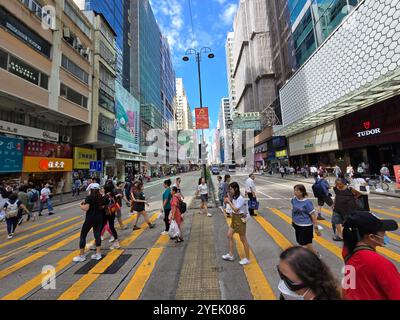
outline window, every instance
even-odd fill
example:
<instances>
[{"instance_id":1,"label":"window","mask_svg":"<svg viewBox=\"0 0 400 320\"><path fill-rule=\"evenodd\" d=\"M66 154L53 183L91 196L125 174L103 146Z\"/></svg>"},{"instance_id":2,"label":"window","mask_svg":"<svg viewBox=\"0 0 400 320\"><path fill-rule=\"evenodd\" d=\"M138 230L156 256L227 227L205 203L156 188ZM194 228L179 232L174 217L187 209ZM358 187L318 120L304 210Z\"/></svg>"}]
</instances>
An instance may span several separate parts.
<instances>
[{"instance_id":1,"label":"window","mask_svg":"<svg viewBox=\"0 0 400 320\"><path fill-rule=\"evenodd\" d=\"M100 40L99 50L100 54L101 57L108 63L115 67L115 58L114 54L110 51L104 42Z\"/></svg>"},{"instance_id":2,"label":"window","mask_svg":"<svg viewBox=\"0 0 400 320\"><path fill-rule=\"evenodd\" d=\"M99 102L98 102L100 106L114 113L115 112L115 108L114 105L115 105L114 101L111 96L110 96L103 91L104 90L99 89Z\"/></svg>"},{"instance_id":3,"label":"window","mask_svg":"<svg viewBox=\"0 0 400 320\"><path fill-rule=\"evenodd\" d=\"M85 108L87 108L88 98L80 94L74 90L68 87L63 84L61 84L60 89L60 96L61 96L72 102L81 106Z\"/></svg>"},{"instance_id":4,"label":"window","mask_svg":"<svg viewBox=\"0 0 400 320\"><path fill-rule=\"evenodd\" d=\"M79 17L78 13L76 13L73 7L67 2L69 1L65 1L64 11L66 14L90 39L91 35L90 28L86 25L82 18Z\"/></svg>"},{"instance_id":5,"label":"window","mask_svg":"<svg viewBox=\"0 0 400 320\"><path fill-rule=\"evenodd\" d=\"M88 80L89 74L87 73L78 66L64 55L62 55L62 67L63 67L75 76L79 78L82 81L88 84Z\"/></svg>"},{"instance_id":6,"label":"window","mask_svg":"<svg viewBox=\"0 0 400 320\"><path fill-rule=\"evenodd\" d=\"M0 68L6 69L7 71L7 66L8 54L6 52L0 51Z\"/></svg>"}]
</instances>

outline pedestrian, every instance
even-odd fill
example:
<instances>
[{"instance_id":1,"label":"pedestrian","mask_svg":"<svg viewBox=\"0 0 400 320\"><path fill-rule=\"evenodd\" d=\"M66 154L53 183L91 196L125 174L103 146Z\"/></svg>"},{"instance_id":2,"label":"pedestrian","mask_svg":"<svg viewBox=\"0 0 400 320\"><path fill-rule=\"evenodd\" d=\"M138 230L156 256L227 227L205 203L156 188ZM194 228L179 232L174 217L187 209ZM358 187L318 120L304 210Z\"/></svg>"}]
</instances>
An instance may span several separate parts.
<instances>
[{"instance_id":1,"label":"pedestrian","mask_svg":"<svg viewBox=\"0 0 400 320\"><path fill-rule=\"evenodd\" d=\"M346 169L346 173L347 177L351 179L352 178L354 174L354 170L351 164L349 164Z\"/></svg>"},{"instance_id":2,"label":"pedestrian","mask_svg":"<svg viewBox=\"0 0 400 320\"><path fill-rule=\"evenodd\" d=\"M2 208L4 210L7 228L8 238L9 239L13 238L19 220L20 210L24 211L28 214L28 209L24 206L20 200L18 200L18 193L16 192L12 192L8 197L5 202Z\"/></svg>"},{"instance_id":3,"label":"pedestrian","mask_svg":"<svg viewBox=\"0 0 400 320\"><path fill-rule=\"evenodd\" d=\"M245 183L245 191L249 199L252 204L256 203L257 200L256 195L256 189L254 181L255 180L255 176L254 172L250 174ZM254 210L253 205L249 206L249 211L251 216L257 216L257 215Z\"/></svg>"},{"instance_id":4,"label":"pedestrian","mask_svg":"<svg viewBox=\"0 0 400 320\"><path fill-rule=\"evenodd\" d=\"M356 198L360 197L362 194L353 188L348 186L344 178L338 178L335 182L335 186L333 189L335 193L335 197L334 201L332 219L332 226L334 233L333 241L343 241L342 230L342 226L345 221L353 212L357 211L357 207Z\"/></svg>"},{"instance_id":5,"label":"pedestrian","mask_svg":"<svg viewBox=\"0 0 400 320\"><path fill-rule=\"evenodd\" d=\"M232 212L232 220L228 230L227 236L229 241L229 253L222 256L222 259L230 261L234 261L233 248L233 240L234 233L239 234L240 239L244 247L245 257L238 262L242 265L246 265L250 263L250 251L248 242L246 236L246 225L247 215L245 201L240 192L239 186L237 182L233 182L229 184L229 196L224 199L224 202L231 208Z\"/></svg>"},{"instance_id":6,"label":"pedestrian","mask_svg":"<svg viewBox=\"0 0 400 320\"><path fill-rule=\"evenodd\" d=\"M75 196L75 193L78 197L79 196L80 190L82 186L82 183L80 178L77 178L73 183L73 189L72 196Z\"/></svg>"},{"instance_id":7,"label":"pedestrian","mask_svg":"<svg viewBox=\"0 0 400 320\"><path fill-rule=\"evenodd\" d=\"M339 178L342 172L341 171L340 167L336 164L333 171L337 179L338 178Z\"/></svg>"},{"instance_id":8,"label":"pedestrian","mask_svg":"<svg viewBox=\"0 0 400 320\"><path fill-rule=\"evenodd\" d=\"M120 207L114 192L115 188L112 181L104 186L104 196L106 204L103 211L103 229L108 222L109 231L111 231L111 237L109 243L114 242L110 249L116 249L120 248L117 232L115 228L115 221L116 215Z\"/></svg>"},{"instance_id":9,"label":"pedestrian","mask_svg":"<svg viewBox=\"0 0 400 320\"><path fill-rule=\"evenodd\" d=\"M222 208L223 206L222 188L223 181L222 180L222 176L218 175L217 177L218 187L218 199L220 204L219 208Z\"/></svg>"},{"instance_id":10,"label":"pedestrian","mask_svg":"<svg viewBox=\"0 0 400 320\"><path fill-rule=\"evenodd\" d=\"M116 183L116 186L113 191L116 201L117 202L119 207L116 212L116 217L119 224L121 230L124 230L128 228L124 224L122 218L122 207L123 203L122 200L124 199L126 203L128 200L125 195L124 190L124 182L120 181Z\"/></svg>"},{"instance_id":11,"label":"pedestrian","mask_svg":"<svg viewBox=\"0 0 400 320\"><path fill-rule=\"evenodd\" d=\"M380 169L380 173L383 180L383 182L384 182L388 181L386 182L392 183L392 180L390 178L390 172L388 168L385 164L382 164L382 168Z\"/></svg>"},{"instance_id":12,"label":"pedestrian","mask_svg":"<svg viewBox=\"0 0 400 320\"><path fill-rule=\"evenodd\" d=\"M171 203L171 210L169 215L170 223L174 220L178 226L180 233L179 237L175 240L176 244L184 241L183 236L183 218L180 209L180 204L181 198L178 193L177 187L175 185L171 190L171 194L172 198Z\"/></svg>"},{"instance_id":13,"label":"pedestrian","mask_svg":"<svg viewBox=\"0 0 400 320\"><path fill-rule=\"evenodd\" d=\"M84 253L86 245L86 238L89 231L93 228L93 232L95 240L96 252L90 257L94 260L99 260L102 258L101 253L101 233L103 226L103 214L104 208L108 203L107 199L101 195L100 190L100 185L97 183L92 183L90 186L90 194L80 203L80 207L86 214L84 223L81 230L79 246L80 250L80 255L73 258L73 262L82 262L86 260L86 256Z\"/></svg>"},{"instance_id":14,"label":"pedestrian","mask_svg":"<svg viewBox=\"0 0 400 320\"><path fill-rule=\"evenodd\" d=\"M318 174L318 170L316 166L314 165L313 164L310 168L310 173L314 178L315 181L317 181Z\"/></svg>"},{"instance_id":15,"label":"pedestrian","mask_svg":"<svg viewBox=\"0 0 400 320\"><path fill-rule=\"evenodd\" d=\"M313 230L319 236L321 235L317 224L317 219L312 201L310 199L306 199L307 195L306 189L303 184L299 184L294 186L294 197L291 201L292 209L292 225L295 230L296 240L298 244L312 251L317 254L319 253L314 249L312 244L313 238Z\"/></svg>"},{"instance_id":16,"label":"pedestrian","mask_svg":"<svg viewBox=\"0 0 400 320\"><path fill-rule=\"evenodd\" d=\"M224 181L222 182L221 191L221 196L223 200L222 210L225 215L229 218L231 217L231 215L227 210L226 211L227 207L224 201L225 198L228 197L229 193L229 186L231 178L232 177L228 174L227 173L224 177Z\"/></svg>"},{"instance_id":17,"label":"pedestrian","mask_svg":"<svg viewBox=\"0 0 400 320\"><path fill-rule=\"evenodd\" d=\"M129 178L128 177L125 181L124 189L127 207L128 205L130 208L131 196L132 180Z\"/></svg>"},{"instance_id":18,"label":"pedestrian","mask_svg":"<svg viewBox=\"0 0 400 320\"><path fill-rule=\"evenodd\" d=\"M295 246L287 249L280 254L280 260L277 269L280 279L278 286L281 300L341 300L341 295L339 283L327 265L313 252L301 246Z\"/></svg>"},{"instance_id":19,"label":"pedestrian","mask_svg":"<svg viewBox=\"0 0 400 320\"><path fill-rule=\"evenodd\" d=\"M200 215L204 210L208 217L212 217L212 214L208 212L208 186L204 177L203 177L199 179L198 190L197 188L196 194L197 196L200 195L201 201L200 212L199 210Z\"/></svg>"},{"instance_id":20,"label":"pedestrian","mask_svg":"<svg viewBox=\"0 0 400 320\"><path fill-rule=\"evenodd\" d=\"M164 189L165 189L162 195L163 207L164 216L165 230L160 234L163 235L167 235L169 231L170 224L169 220L170 222L169 216L171 212L171 202L172 198L171 189L171 181L172 180L168 179L164 181ZM175 187L177 191L178 191L177 187Z\"/></svg>"},{"instance_id":21,"label":"pedestrian","mask_svg":"<svg viewBox=\"0 0 400 320\"><path fill-rule=\"evenodd\" d=\"M285 170L283 166L282 165L279 169L280 175L281 173L281 178L284 178L285 172Z\"/></svg>"},{"instance_id":22,"label":"pedestrian","mask_svg":"<svg viewBox=\"0 0 400 320\"><path fill-rule=\"evenodd\" d=\"M361 177L363 173L364 175L364 169L361 163L360 163L357 168L357 172Z\"/></svg>"},{"instance_id":23,"label":"pedestrian","mask_svg":"<svg viewBox=\"0 0 400 320\"><path fill-rule=\"evenodd\" d=\"M357 173L356 172L353 179L354 187L357 191L361 193L361 196L357 199L356 200L358 206L358 210L361 211L370 211L368 196L370 192L370 188L368 184L364 178L362 178L361 174Z\"/></svg>"},{"instance_id":24,"label":"pedestrian","mask_svg":"<svg viewBox=\"0 0 400 320\"><path fill-rule=\"evenodd\" d=\"M29 197L27 191L27 185L21 185L18 190L18 200L26 207L24 208L28 208ZM21 208L18 212L18 225L21 225L23 221L23 214L24 210L22 209ZM27 221L29 221L31 217L31 214L29 210L27 212L28 218L27 216Z\"/></svg>"},{"instance_id":25,"label":"pedestrian","mask_svg":"<svg viewBox=\"0 0 400 320\"><path fill-rule=\"evenodd\" d=\"M317 199L318 207L317 216L317 220L325 220L324 216L323 218L321 212L323 207L325 203L330 207L334 206L333 205L333 201L331 197L331 195L329 191L330 187L329 183L326 178L326 174L322 173L320 173L318 177L318 179L312 187L314 194L314 195Z\"/></svg>"},{"instance_id":26,"label":"pedestrian","mask_svg":"<svg viewBox=\"0 0 400 320\"><path fill-rule=\"evenodd\" d=\"M40 201L39 212L39 216L42 216L42 212L44 207L45 204L49 212L49 215L53 215L54 214L52 204L52 199L49 197L53 194L51 192L49 183L46 183L44 187L41 191L40 194Z\"/></svg>"},{"instance_id":27,"label":"pedestrian","mask_svg":"<svg viewBox=\"0 0 400 320\"><path fill-rule=\"evenodd\" d=\"M141 183L139 181L135 181L131 184L130 193L130 213L132 214L134 210L134 203L133 198L134 200L134 195L137 191L138 185L139 184Z\"/></svg>"},{"instance_id":28,"label":"pedestrian","mask_svg":"<svg viewBox=\"0 0 400 320\"><path fill-rule=\"evenodd\" d=\"M154 228L155 224L151 223L145 210L145 206L146 204L149 208L149 204L145 199L143 182L137 182L136 186L136 190L132 195L133 206L133 210L137 212L138 213L135 221L133 227L133 231L141 228L137 226L137 224L140 217L141 216L145 217L144 218L146 223L148 224L149 228Z\"/></svg>"},{"instance_id":29,"label":"pedestrian","mask_svg":"<svg viewBox=\"0 0 400 320\"><path fill-rule=\"evenodd\" d=\"M184 196L183 196L180 184L181 184L181 179L182 178L178 177L175 179L175 183L171 186L174 187L174 186L177 187L178 193L180 195L181 199L184 199Z\"/></svg>"},{"instance_id":30,"label":"pedestrian","mask_svg":"<svg viewBox=\"0 0 400 320\"><path fill-rule=\"evenodd\" d=\"M347 300L400 300L400 275L394 264L377 252L377 247L384 247L390 242L385 232L398 230L398 226L397 222L393 220L381 220L370 212L356 212L348 218L344 224L343 235L344 242L343 251L343 255L345 262L345 268L349 273L345 275L345 279L348 278L350 282L343 288L344 298Z\"/></svg>"}]
</instances>

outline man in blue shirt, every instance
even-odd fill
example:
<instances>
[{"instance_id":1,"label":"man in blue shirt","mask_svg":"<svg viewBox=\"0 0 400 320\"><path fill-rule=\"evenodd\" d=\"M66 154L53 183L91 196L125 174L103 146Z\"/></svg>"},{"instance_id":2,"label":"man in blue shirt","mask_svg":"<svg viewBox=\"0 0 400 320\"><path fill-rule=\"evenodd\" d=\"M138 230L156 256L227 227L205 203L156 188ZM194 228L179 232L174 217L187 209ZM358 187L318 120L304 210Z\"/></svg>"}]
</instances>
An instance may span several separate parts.
<instances>
[{"instance_id":1,"label":"man in blue shirt","mask_svg":"<svg viewBox=\"0 0 400 320\"><path fill-rule=\"evenodd\" d=\"M317 198L318 204L318 214L317 219L320 220L325 220L325 218L323 218L321 214L322 208L323 207L325 203L330 207L334 206L333 205L333 201L329 192L330 187L329 183L326 179L326 174L324 173L320 173L317 179L317 183L319 184L323 194L323 196Z\"/></svg>"}]
</instances>

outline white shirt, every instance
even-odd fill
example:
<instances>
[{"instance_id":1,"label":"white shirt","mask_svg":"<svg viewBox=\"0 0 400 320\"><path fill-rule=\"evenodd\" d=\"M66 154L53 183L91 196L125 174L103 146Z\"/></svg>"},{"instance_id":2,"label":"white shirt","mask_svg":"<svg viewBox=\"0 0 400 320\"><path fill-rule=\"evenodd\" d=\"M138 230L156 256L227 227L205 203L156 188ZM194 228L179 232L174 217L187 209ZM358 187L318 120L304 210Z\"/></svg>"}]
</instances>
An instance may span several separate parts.
<instances>
[{"instance_id":1,"label":"white shirt","mask_svg":"<svg viewBox=\"0 0 400 320\"><path fill-rule=\"evenodd\" d=\"M230 205L227 205L227 209L226 207L227 212L231 213L240 214L244 214L245 212L245 202L244 198L240 195L237 199L232 199L232 203L236 208L240 209L238 213L234 212Z\"/></svg>"},{"instance_id":2,"label":"white shirt","mask_svg":"<svg viewBox=\"0 0 400 320\"><path fill-rule=\"evenodd\" d=\"M44 188L41 190L41 194L43 197L43 195L47 198L45 199L49 198L49 196L51 192L49 188Z\"/></svg>"},{"instance_id":3,"label":"white shirt","mask_svg":"<svg viewBox=\"0 0 400 320\"><path fill-rule=\"evenodd\" d=\"M247 193L251 193L256 191L255 186L254 180L249 177L246 181L245 186L245 192Z\"/></svg>"},{"instance_id":4,"label":"white shirt","mask_svg":"<svg viewBox=\"0 0 400 320\"><path fill-rule=\"evenodd\" d=\"M205 195L208 194L208 188L207 184L201 184L198 186L198 190L201 195Z\"/></svg>"},{"instance_id":5,"label":"white shirt","mask_svg":"<svg viewBox=\"0 0 400 320\"><path fill-rule=\"evenodd\" d=\"M311 168L310 166L310 171L311 173L315 173L319 170L315 167L313 166Z\"/></svg>"}]
</instances>

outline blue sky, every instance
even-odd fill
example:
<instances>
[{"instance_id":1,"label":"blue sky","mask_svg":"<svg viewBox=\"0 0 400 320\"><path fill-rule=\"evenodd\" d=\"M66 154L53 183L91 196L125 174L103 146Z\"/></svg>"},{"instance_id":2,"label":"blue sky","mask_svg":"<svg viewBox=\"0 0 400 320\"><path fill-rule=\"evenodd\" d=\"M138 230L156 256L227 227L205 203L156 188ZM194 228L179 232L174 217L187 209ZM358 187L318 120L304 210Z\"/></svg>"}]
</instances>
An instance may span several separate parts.
<instances>
[{"instance_id":1,"label":"blue sky","mask_svg":"<svg viewBox=\"0 0 400 320\"><path fill-rule=\"evenodd\" d=\"M189 0L150 0L153 11L160 26L161 31L168 39L174 59L174 66L177 77L182 77L192 110L199 105L199 96L197 72L197 66L194 56L190 56L189 62L181 61L187 48L199 49L204 46L210 47L215 55L215 59L209 59L204 55L201 63L203 100L203 106L209 107L210 117L210 128L216 128L221 98L226 97L228 93L226 69L225 42L227 33L233 29L233 20L237 10L238 0L190 0L191 5L194 31L192 34ZM211 129L206 135L211 135Z\"/></svg>"}]
</instances>

